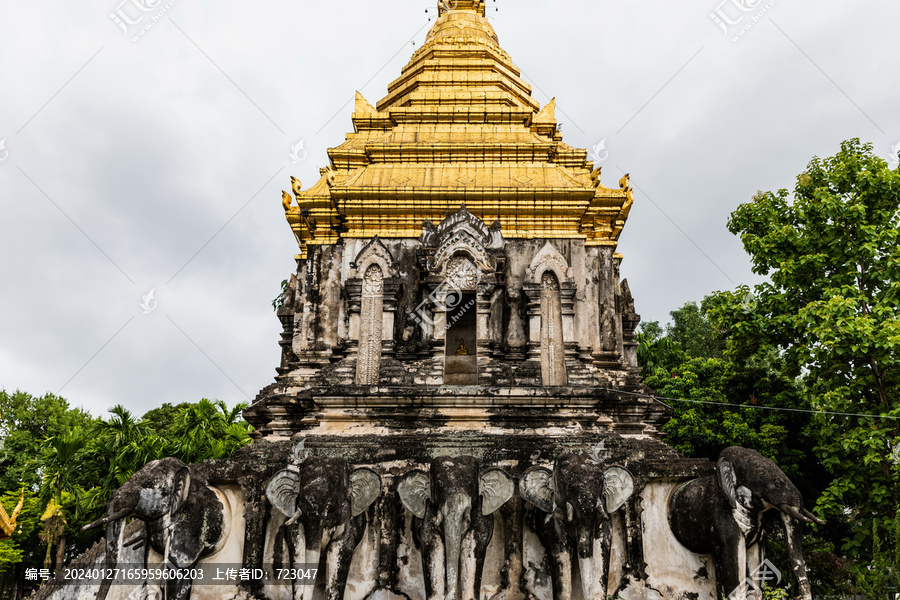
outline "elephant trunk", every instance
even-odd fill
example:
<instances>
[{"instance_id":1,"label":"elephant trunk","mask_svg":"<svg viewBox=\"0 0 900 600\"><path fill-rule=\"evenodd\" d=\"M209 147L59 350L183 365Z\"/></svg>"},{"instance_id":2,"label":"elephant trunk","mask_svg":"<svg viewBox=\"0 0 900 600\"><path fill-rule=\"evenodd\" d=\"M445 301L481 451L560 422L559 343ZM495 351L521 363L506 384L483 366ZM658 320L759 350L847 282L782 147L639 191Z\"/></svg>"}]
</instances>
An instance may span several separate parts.
<instances>
[{"instance_id":1,"label":"elephant trunk","mask_svg":"<svg viewBox=\"0 0 900 600\"><path fill-rule=\"evenodd\" d=\"M82 527L80 531L87 531L107 524L111 522L120 520L131 515L134 511L130 508L126 508L109 515L108 515Z\"/></svg>"},{"instance_id":2,"label":"elephant trunk","mask_svg":"<svg viewBox=\"0 0 900 600\"><path fill-rule=\"evenodd\" d=\"M471 519L472 499L464 494L455 494L447 498L442 508L445 546L445 573L446 589L445 600L458 600L460 558L461 556L462 539L469 527Z\"/></svg>"},{"instance_id":3,"label":"elephant trunk","mask_svg":"<svg viewBox=\"0 0 900 600\"><path fill-rule=\"evenodd\" d=\"M578 560L582 586L582 597L586 600L594 600L593 579L593 556L582 557L579 552Z\"/></svg>"},{"instance_id":4,"label":"elephant trunk","mask_svg":"<svg viewBox=\"0 0 900 600\"><path fill-rule=\"evenodd\" d=\"M118 568L119 561L122 554L124 543L124 517L128 515L124 515L115 519L105 518L107 523L106 540L106 568L111 570ZM98 600L105 600L109 592L112 581L105 578L101 583L97 596ZM118 512L110 517L120 514Z\"/></svg>"},{"instance_id":5,"label":"elephant trunk","mask_svg":"<svg viewBox=\"0 0 900 600\"><path fill-rule=\"evenodd\" d=\"M826 523L805 509L799 509L795 507L787 504L783 504L779 507L783 515L786 514L801 523L817 523L821 525Z\"/></svg>"},{"instance_id":6,"label":"elephant trunk","mask_svg":"<svg viewBox=\"0 0 900 600\"><path fill-rule=\"evenodd\" d=\"M608 566L606 562L604 543L603 539L595 537L593 528L587 528L580 529L576 542L576 550L579 567L583 600L606 600L606 578L603 574Z\"/></svg>"},{"instance_id":7,"label":"elephant trunk","mask_svg":"<svg viewBox=\"0 0 900 600\"><path fill-rule=\"evenodd\" d=\"M318 568L319 556L318 550L313 543L311 549L306 536L306 529L303 523L300 522L296 524L294 539L294 550L293 555L296 560L303 560L307 565L314 561L316 566L311 568ZM311 582L296 580L291 583L295 586L293 597L298 600L311 600L315 585L309 585ZM305 566L296 563L291 566L296 569L301 569Z\"/></svg>"},{"instance_id":8,"label":"elephant trunk","mask_svg":"<svg viewBox=\"0 0 900 600\"><path fill-rule=\"evenodd\" d=\"M807 576L805 562L802 550L802 540L801 523L807 519L800 519L798 523L794 521L794 516L788 511L783 511L781 516L785 529L785 536L787 541L789 558L792 568L800 588L802 600L812 600L811 587ZM797 512L796 509L792 512Z\"/></svg>"}]
</instances>

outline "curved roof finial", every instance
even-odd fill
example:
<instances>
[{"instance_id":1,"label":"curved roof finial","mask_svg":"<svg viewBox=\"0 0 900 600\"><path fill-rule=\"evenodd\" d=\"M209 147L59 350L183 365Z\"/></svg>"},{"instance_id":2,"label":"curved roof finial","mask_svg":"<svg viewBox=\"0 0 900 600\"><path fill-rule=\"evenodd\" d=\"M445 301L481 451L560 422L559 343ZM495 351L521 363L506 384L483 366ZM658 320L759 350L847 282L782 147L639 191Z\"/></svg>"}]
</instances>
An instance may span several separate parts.
<instances>
[{"instance_id":1,"label":"curved roof finial","mask_svg":"<svg viewBox=\"0 0 900 600\"><path fill-rule=\"evenodd\" d=\"M438 0L438 14L442 16L445 12L452 11L472 11L484 16L486 15L486 0Z\"/></svg>"}]
</instances>

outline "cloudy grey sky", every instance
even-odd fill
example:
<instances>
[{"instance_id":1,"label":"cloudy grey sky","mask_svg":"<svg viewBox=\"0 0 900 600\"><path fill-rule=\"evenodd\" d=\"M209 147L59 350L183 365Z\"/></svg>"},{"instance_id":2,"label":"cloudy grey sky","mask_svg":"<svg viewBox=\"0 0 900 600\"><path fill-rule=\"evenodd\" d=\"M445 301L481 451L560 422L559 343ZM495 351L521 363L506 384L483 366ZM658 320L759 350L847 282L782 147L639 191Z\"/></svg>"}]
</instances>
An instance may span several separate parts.
<instances>
[{"instance_id":1,"label":"cloudy grey sky","mask_svg":"<svg viewBox=\"0 0 900 600\"><path fill-rule=\"evenodd\" d=\"M270 305L281 281L294 270L295 241L283 217L280 194L294 174L308 188L326 163L326 148L340 144L349 130L355 89L375 104L424 37L435 12L430 0L374 0L241 2L216 0L92 0L60 3L0 1L0 219L0 389L60 393L99 416L117 402L140 414L162 403L217 398L232 404L250 399L274 378L279 327ZM624 268L643 318L665 321L670 310L715 290L756 282L740 243L725 227L729 214L757 190L790 187L813 155L832 156L845 138L860 137L885 158L900 140L900 94L896 66L900 50L900 3L888 0L801 0L575 1L499 0L488 7L495 29L542 104L555 95L566 143L591 149L605 139L604 183L613 187L625 170L637 188L636 203L620 242ZM288 152L302 139L308 156L296 165ZM145 315L139 303L154 289L157 309Z\"/></svg>"}]
</instances>

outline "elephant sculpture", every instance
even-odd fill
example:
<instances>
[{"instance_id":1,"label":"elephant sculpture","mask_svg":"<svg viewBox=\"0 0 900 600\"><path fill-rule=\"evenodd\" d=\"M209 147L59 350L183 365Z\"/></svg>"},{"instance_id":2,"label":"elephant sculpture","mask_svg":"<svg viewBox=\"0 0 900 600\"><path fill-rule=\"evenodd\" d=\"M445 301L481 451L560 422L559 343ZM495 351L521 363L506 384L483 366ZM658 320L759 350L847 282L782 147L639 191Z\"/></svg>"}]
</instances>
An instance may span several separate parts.
<instances>
[{"instance_id":1,"label":"elephant sculpture","mask_svg":"<svg viewBox=\"0 0 900 600\"><path fill-rule=\"evenodd\" d=\"M292 541L294 568L316 568L325 554L325 587L327 600L342 600L352 557L364 534L365 520L363 514L381 493L381 478L374 472L363 467L351 470L344 458L300 457L303 447L302 441L295 449L292 462L288 468L277 473L269 482L266 489L266 495L270 503L287 518L284 526ZM315 589L313 582L296 581L293 593L294 600L311 600Z\"/></svg>"},{"instance_id":2,"label":"elephant sculpture","mask_svg":"<svg viewBox=\"0 0 900 600\"><path fill-rule=\"evenodd\" d=\"M634 492L634 479L627 470L614 466L607 467L596 455L590 456L564 453L555 460L552 471L542 467L532 467L523 474L520 483L520 495L544 513L533 520L533 528L547 551L553 590L553 600L570 600L573 596L573 559L577 560L580 573L582 596L585 600L606 600L612 536L611 515L622 507Z\"/></svg>"},{"instance_id":3,"label":"elephant sculpture","mask_svg":"<svg viewBox=\"0 0 900 600\"><path fill-rule=\"evenodd\" d=\"M398 494L403 504L415 517L414 532L416 543L421 550L425 575L425 590L427 600L478 600L480 594L482 569L487 548L493 534L494 520L493 513L502 507L515 493L515 485L511 477L500 468L492 468L479 472L478 462L474 457L440 457L432 460L429 472L418 470L408 473L398 485Z\"/></svg>"},{"instance_id":4,"label":"elephant sculpture","mask_svg":"<svg viewBox=\"0 0 900 600\"><path fill-rule=\"evenodd\" d=\"M106 516L84 527L84 530L106 525L106 566L111 569L117 567L125 546L136 545L140 537L125 541L125 518L137 518L144 522L144 564L146 566L150 547L162 556L162 567L176 569L190 569L203 557L213 553L227 536L228 528L225 516L228 501L215 490L193 476L190 468L176 458L164 458L149 463L133 474L126 483L115 492L108 504ZM163 590L164 598L183 600L189 598L193 582L189 579L167 579ZM97 597L102 600L106 597L111 581L105 580Z\"/></svg>"},{"instance_id":5,"label":"elephant sculpture","mask_svg":"<svg viewBox=\"0 0 900 600\"><path fill-rule=\"evenodd\" d=\"M745 598L747 578L765 561L764 553L762 514L769 509L778 510L785 530L790 562L798 583L802 600L813 600L803 555L801 524L806 523L825 523L804 508L801 493L775 463L754 450L738 447L730 447L722 451L716 466L716 474L691 481L676 489L669 498L668 517L671 530L680 543L695 553L714 555L719 598L729 597L737 590L734 598Z\"/></svg>"}]
</instances>

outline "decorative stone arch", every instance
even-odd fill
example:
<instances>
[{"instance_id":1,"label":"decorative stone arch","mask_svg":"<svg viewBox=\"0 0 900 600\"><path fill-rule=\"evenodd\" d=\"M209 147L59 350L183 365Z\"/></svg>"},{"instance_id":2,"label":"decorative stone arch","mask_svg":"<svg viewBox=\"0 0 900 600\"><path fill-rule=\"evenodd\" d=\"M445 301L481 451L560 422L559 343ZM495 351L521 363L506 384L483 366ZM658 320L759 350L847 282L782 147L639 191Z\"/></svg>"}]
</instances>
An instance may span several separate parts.
<instances>
[{"instance_id":1,"label":"decorative stone arch","mask_svg":"<svg viewBox=\"0 0 900 600\"><path fill-rule=\"evenodd\" d=\"M566 282L575 282L572 274L572 270L568 263L561 253L548 241L544 246L534 257L527 271L527 275L530 282L540 284L544 273L549 270L554 273L560 285Z\"/></svg>"},{"instance_id":2,"label":"decorative stone arch","mask_svg":"<svg viewBox=\"0 0 900 600\"><path fill-rule=\"evenodd\" d=\"M351 264L351 270L349 275L349 279L354 279L363 277L369 266L376 263L380 268L385 277L396 277L397 273L393 256L378 236L376 236L365 245Z\"/></svg>"},{"instance_id":3,"label":"decorative stone arch","mask_svg":"<svg viewBox=\"0 0 900 600\"><path fill-rule=\"evenodd\" d=\"M351 264L351 268L346 286L349 298L349 314L350 318L349 345L351 355L355 354L357 359L356 385L378 385L382 354L393 352L394 324L400 286L395 260L383 242L376 236L365 245Z\"/></svg>"},{"instance_id":4,"label":"decorative stone arch","mask_svg":"<svg viewBox=\"0 0 900 600\"><path fill-rule=\"evenodd\" d=\"M491 271L491 260L485 248L478 239L467 230L454 231L444 238L438 246L430 262L431 270L442 272L450 260L460 254L466 255L481 271Z\"/></svg>"},{"instance_id":5,"label":"decorative stone arch","mask_svg":"<svg viewBox=\"0 0 900 600\"><path fill-rule=\"evenodd\" d=\"M566 385L565 357L576 357L577 349L574 322L575 313L574 306L577 287L572 270L565 257L548 241L535 255L526 271L526 279L523 287L528 300L529 330L529 358L541 360L542 367L542 378L545 385Z\"/></svg>"}]
</instances>

